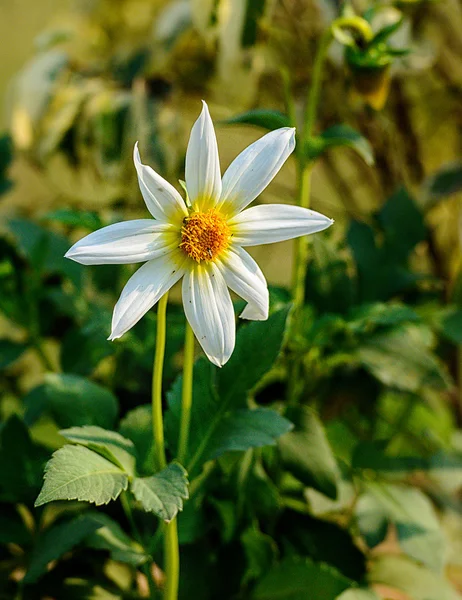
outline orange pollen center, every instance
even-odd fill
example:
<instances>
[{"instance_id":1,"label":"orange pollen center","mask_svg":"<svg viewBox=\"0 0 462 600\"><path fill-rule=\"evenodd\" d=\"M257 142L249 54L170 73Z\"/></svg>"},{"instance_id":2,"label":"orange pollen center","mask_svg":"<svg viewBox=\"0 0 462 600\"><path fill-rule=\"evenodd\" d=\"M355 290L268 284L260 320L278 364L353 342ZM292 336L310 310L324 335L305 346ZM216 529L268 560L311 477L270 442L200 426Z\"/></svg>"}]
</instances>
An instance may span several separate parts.
<instances>
[{"instance_id":1,"label":"orange pollen center","mask_svg":"<svg viewBox=\"0 0 462 600\"><path fill-rule=\"evenodd\" d=\"M180 247L189 257L198 262L203 260L208 261L212 261L228 247L231 234L230 228L225 220L216 210L212 209L205 212L201 212L193 213L184 219L181 231L181 240Z\"/></svg>"}]
</instances>

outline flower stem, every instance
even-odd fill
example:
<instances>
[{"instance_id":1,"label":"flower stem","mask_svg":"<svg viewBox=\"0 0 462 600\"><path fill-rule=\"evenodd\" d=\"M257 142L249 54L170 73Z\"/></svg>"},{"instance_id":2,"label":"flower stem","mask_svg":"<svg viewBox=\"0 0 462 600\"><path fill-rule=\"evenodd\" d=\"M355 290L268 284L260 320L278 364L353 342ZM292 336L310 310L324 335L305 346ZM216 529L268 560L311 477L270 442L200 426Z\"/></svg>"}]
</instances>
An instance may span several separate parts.
<instances>
[{"instance_id":1,"label":"flower stem","mask_svg":"<svg viewBox=\"0 0 462 600\"><path fill-rule=\"evenodd\" d=\"M184 357L183 374L182 401L182 406L179 438L178 451L178 461L183 464L185 462L187 455L189 435L191 415L192 399L193 377L194 349L194 334L188 322L186 323Z\"/></svg>"},{"instance_id":2,"label":"flower stem","mask_svg":"<svg viewBox=\"0 0 462 600\"><path fill-rule=\"evenodd\" d=\"M305 283L308 255L308 238L305 236L296 239L294 250L294 261L293 284L292 284L294 304L295 309L299 308L303 305L305 297ZM313 163L303 164L300 160L298 171L298 199L297 204L304 208L310 208L311 175Z\"/></svg>"},{"instance_id":3,"label":"flower stem","mask_svg":"<svg viewBox=\"0 0 462 600\"><path fill-rule=\"evenodd\" d=\"M156 342L153 373L152 384L152 412L153 430L154 452L157 470L163 469L166 465L166 460L163 425L162 394L162 379L165 350L166 330L166 313L168 298L168 292L158 301L157 323Z\"/></svg>"},{"instance_id":4,"label":"flower stem","mask_svg":"<svg viewBox=\"0 0 462 600\"><path fill-rule=\"evenodd\" d=\"M152 408L154 451L157 469L162 470L166 465L166 457L164 441L162 399L162 379L165 350L166 330L166 313L168 297L168 292L160 300L158 304L156 343L154 362L152 386ZM168 524L164 525L164 567L166 579L163 596L165 600L177 600L178 596L179 576L179 552L177 526L175 518Z\"/></svg>"}]
</instances>

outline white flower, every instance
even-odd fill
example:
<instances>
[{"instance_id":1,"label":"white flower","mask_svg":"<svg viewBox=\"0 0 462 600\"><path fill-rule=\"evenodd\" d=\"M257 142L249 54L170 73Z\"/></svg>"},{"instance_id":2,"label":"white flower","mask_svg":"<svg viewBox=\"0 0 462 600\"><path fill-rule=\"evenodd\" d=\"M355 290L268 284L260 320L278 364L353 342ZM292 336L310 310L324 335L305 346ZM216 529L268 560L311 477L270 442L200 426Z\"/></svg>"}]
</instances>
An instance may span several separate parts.
<instances>
[{"instance_id":1,"label":"white flower","mask_svg":"<svg viewBox=\"0 0 462 600\"><path fill-rule=\"evenodd\" d=\"M295 129L283 128L270 132L244 150L232 163L221 178L216 138L208 107L204 101L201 114L192 129L186 156L186 186L191 205L190 209L175 188L149 167L141 164L137 144L134 150L134 160L142 195L153 219L143 219L113 224L90 234L78 242L67 252L65 256L85 265L106 264L146 263L129 279L114 309L110 340L118 338L135 325L142 317L179 279L183 278L182 293L185 313L197 339L210 360L219 367L225 364L233 352L235 341L235 316L228 287L248 302L240 317L255 320L267 320L269 299L266 280L258 265L243 247L276 242L320 231L330 226L333 221L319 213L296 206L286 205L263 205L246 208L271 182L295 147Z\"/></svg>"}]
</instances>

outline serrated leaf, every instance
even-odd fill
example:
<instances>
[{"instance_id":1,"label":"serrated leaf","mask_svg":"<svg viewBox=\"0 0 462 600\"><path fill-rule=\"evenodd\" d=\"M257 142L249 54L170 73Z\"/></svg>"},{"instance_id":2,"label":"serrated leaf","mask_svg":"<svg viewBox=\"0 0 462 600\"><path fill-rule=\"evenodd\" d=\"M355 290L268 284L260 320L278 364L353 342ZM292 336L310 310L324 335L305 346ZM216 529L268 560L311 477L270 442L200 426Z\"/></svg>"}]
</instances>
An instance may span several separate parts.
<instances>
[{"instance_id":1,"label":"serrated leaf","mask_svg":"<svg viewBox=\"0 0 462 600\"><path fill-rule=\"evenodd\" d=\"M263 109L254 109L231 118L224 121L227 124L245 124L258 126L271 131L283 127L290 127L290 121L288 117L279 111Z\"/></svg>"},{"instance_id":2,"label":"serrated leaf","mask_svg":"<svg viewBox=\"0 0 462 600\"><path fill-rule=\"evenodd\" d=\"M47 567L50 562L58 559L73 548L96 530L101 527L101 523L96 519L91 516L81 515L67 522L52 526L41 535L35 545L24 580L28 584L35 583L39 578L47 572Z\"/></svg>"},{"instance_id":3,"label":"serrated leaf","mask_svg":"<svg viewBox=\"0 0 462 600\"><path fill-rule=\"evenodd\" d=\"M375 584L382 584L403 591L415 600L460 600L460 596L445 579L424 567L418 565L410 559L402 555L379 555L371 561L370 569L368 578L370 583Z\"/></svg>"},{"instance_id":4,"label":"serrated leaf","mask_svg":"<svg viewBox=\"0 0 462 600\"><path fill-rule=\"evenodd\" d=\"M66 445L54 453L45 470L43 487L34 505L39 506L55 500L75 500L91 502L97 505L107 504L118 497L121 492L127 489L128 483L128 475L115 465L98 454L85 447Z\"/></svg>"},{"instance_id":5,"label":"serrated leaf","mask_svg":"<svg viewBox=\"0 0 462 600\"><path fill-rule=\"evenodd\" d=\"M343 591L351 586L351 581L327 565L314 563L309 558L294 557L283 560L278 566L274 567L258 582L252 595L252 600L335 600Z\"/></svg>"},{"instance_id":6,"label":"serrated leaf","mask_svg":"<svg viewBox=\"0 0 462 600\"><path fill-rule=\"evenodd\" d=\"M295 429L280 438L279 446L283 463L290 472L307 486L314 488L333 499L337 498L337 491L340 480L340 472L330 446L323 426L317 414L311 409L307 407L301 407L288 412L288 416L295 425Z\"/></svg>"},{"instance_id":7,"label":"serrated leaf","mask_svg":"<svg viewBox=\"0 0 462 600\"><path fill-rule=\"evenodd\" d=\"M172 463L155 475L148 477L134 479L131 488L135 497L142 505L145 511L154 513L160 518L169 523L183 507L183 499L188 498L188 483L186 470L179 463Z\"/></svg>"},{"instance_id":8,"label":"serrated leaf","mask_svg":"<svg viewBox=\"0 0 462 600\"><path fill-rule=\"evenodd\" d=\"M66 374L49 373L45 377L45 383L41 386L32 390L24 399L26 410L25 421L32 424L45 411L49 411L60 428L66 428L74 426L93 425L112 429L118 412L118 401L111 391L81 376Z\"/></svg>"},{"instance_id":9,"label":"serrated leaf","mask_svg":"<svg viewBox=\"0 0 462 600\"><path fill-rule=\"evenodd\" d=\"M368 165L374 165L374 157L372 147L367 139L354 129L347 125L336 125L324 131L321 135L311 139L307 144L305 148L305 152L308 158L312 160L318 157L327 150L337 147L349 147L359 154Z\"/></svg>"},{"instance_id":10,"label":"serrated leaf","mask_svg":"<svg viewBox=\"0 0 462 600\"><path fill-rule=\"evenodd\" d=\"M274 445L279 437L292 429L293 424L273 410L264 408L256 409L242 409L230 412L221 419L203 454L203 461L210 460L219 456L228 451L244 451L251 448Z\"/></svg>"},{"instance_id":11,"label":"serrated leaf","mask_svg":"<svg viewBox=\"0 0 462 600\"><path fill-rule=\"evenodd\" d=\"M100 454L124 470L130 475L134 475L135 469L135 448L133 442L125 438L118 433L95 426L85 426L81 427L75 427L59 431L60 434L69 441L86 447Z\"/></svg>"}]
</instances>

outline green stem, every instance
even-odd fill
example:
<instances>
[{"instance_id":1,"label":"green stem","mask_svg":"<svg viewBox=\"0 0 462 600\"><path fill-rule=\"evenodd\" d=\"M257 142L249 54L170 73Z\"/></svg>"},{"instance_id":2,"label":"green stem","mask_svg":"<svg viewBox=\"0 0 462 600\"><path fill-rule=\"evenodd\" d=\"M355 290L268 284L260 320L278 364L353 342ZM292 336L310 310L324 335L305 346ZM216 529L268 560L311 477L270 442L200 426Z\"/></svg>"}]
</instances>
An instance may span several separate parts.
<instances>
[{"instance_id":1,"label":"green stem","mask_svg":"<svg viewBox=\"0 0 462 600\"><path fill-rule=\"evenodd\" d=\"M164 555L166 579L165 583L163 596L164 600L177 600L178 596L179 580L179 571L180 567L179 560L179 548L177 524L176 516L171 522L164 525Z\"/></svg>"},{"instance_id":2,"label":"green stem","mask_svg":"<svg viewBox=\"0 0 462 600\"><path fill-rule=\"evenodd\" d=\"M308 245L309 241L307 236L296 238L294 248L294 262L293 281L292 286L295 312L303 305L305 297L305 284L308 255ZM313 163L305 164L300 160L298 167L298 195L297 204L304 208L310 208L311 175Z\"/></svg>"},{"instance_id":3,"label":"green stem","mask_svg":"<svg viewBox=\"0 0 462 600\"><path fill-rule=\"evenodd\" d=\"M184 463L187 456L192 404L193 382L194 345L194 335L191 327L187 321L186 323L184 357L183 374L182 401L182 405L178 451L178 459L180 463Z\"/></svg>"},{"instance_id":4,"label":"green stem","mask_svg":"<svg viewBox=\"0 0 462 600\"><path fill-rule=\"evenodd\" d=\"M166 313L168 297L168 292L160 300L158 304L157 322L156 345L154 361L152 388L152 411L153 427L154 449L156 465L159 470L166 468L166 457L164 441L162 399L162 379L165 350L166 330ZM179 576L179 552L177 526L175 518L170 523L164 526L164 567L166 579L163 596L165 600L177 600L178 596Z\"/></svg>"},{"instance_id":5,"label":"green stem","mask_svg":"<svg viewBox=\"0 0 462 600\"><path fill-rule=\"evenodd\" d=\"M165 350L166 330L166 313L168 298L168 292L158 301L157 323L156 342L153 373L152 384L152 412L153 430L154 452L157 470L165 469L166 461L163 422L162 395L162 379Z\"/></svg>"}]
</instances>

